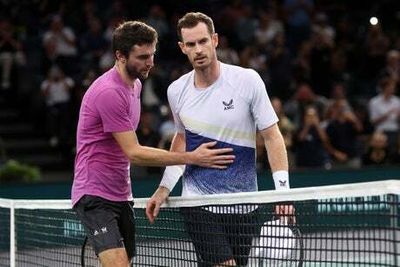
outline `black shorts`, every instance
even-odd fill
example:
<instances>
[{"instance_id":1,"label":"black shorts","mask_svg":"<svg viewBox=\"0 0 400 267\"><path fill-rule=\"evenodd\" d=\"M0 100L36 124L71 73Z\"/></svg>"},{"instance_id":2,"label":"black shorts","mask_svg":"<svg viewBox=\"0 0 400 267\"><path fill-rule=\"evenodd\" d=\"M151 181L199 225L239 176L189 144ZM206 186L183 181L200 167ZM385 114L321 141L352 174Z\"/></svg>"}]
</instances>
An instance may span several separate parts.
<instances>
[{"instance_id":1,"label":"black shorts","mask_svg":"<svg viewBox=\"0 0 400 267\"><path fill-rule=\"evenodd\" d=\"M90 243L93 247L96 255L108 249L119 248L125 248L129 259L131 259L135 254L135 222L133 206L133 202L129 201L118 202L107 200L97 196L85 195L75 204L73 208L84 227Z\"/></svg>"},{"instance_id":2,"label":"black shorts","mask_svg":"<svg viewBox=\"0 0 400 267\"><path fill-rule=\"evenodd\" d=\"M190 236L194 245L198 259L199 266L213 266L224 262L231 259L235 259L237 266L246 266L253 238L258 234L257 219L256 211L245 214L223 214L213 213L203 208L182 208L181 212L184 218L186 229Z\"/></svg>"}]
</instances>

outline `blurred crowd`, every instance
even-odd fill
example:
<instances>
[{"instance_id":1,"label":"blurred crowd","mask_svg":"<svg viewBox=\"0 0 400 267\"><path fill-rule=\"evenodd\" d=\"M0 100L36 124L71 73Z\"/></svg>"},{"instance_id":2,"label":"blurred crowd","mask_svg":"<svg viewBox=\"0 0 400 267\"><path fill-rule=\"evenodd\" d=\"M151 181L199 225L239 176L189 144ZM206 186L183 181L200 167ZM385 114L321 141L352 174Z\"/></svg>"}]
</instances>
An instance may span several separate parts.
<instances>
[{"instance_id":1,"label":"blurred crowd","mask_svg":"<svg viewBox=\"0 0 400 267\"><path fill-rule=\"evenodd\" d=\"M153 26L160 35L155 67L144 84L142 95L143 110L140 126L137 132L140 142L145 145L168 148L174 131L174 126L166 98L166 90L170 82L191 69L177 46L176 22L186 11L201 11L213 17L219 38L218 56L221 61L255 69L266 83L269 96L280 119L279 124L288 149L291 168L358 168L369 165L400 163L399 137L400 99L397 95L400 75L400 35L394 25L399 25L398 1L382 1L378 4L356 1L324 1L311 0L229 1L220 0L204 1L133 1L113 0L51 1L28 0L24 1L0 1L0 86L2 91L17 91L27 83L29 90L22 95L24 108L29 110L31 119L45 129L51 145L73 152L76 122L81 99L91 82L115 63L110 47L113 29L123 20L139 19ZM269 167L261 148L258 153L259 171ZM379 20L372 24L369 20L372 10ZM149 168L147 172L159 172L159 169Z\"/></svg>"}]
</instances>

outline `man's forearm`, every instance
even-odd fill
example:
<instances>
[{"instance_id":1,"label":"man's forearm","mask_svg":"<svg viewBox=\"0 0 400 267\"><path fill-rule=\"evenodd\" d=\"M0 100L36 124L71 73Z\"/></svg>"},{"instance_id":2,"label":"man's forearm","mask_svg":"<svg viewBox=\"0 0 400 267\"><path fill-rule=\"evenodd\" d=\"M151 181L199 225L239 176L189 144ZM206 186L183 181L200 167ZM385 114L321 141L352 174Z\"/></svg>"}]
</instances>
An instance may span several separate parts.
<instances>
[{"instance_id":1,"label":"man's forearm","mask_svg":"<svg viewBox=\"0 0 400 267\"><path fill-rule=\"evenodd\" d=\"M133 164L141 166L164 166L177 165L192 164L193 160L191 156L191 152L171 152L161 149L138 145L135 151L130 152L129 159Z\"/></svg>"},{"instance_id":2,"label":"man's forearm","mask_svg":"<svg viewBox=\"0 0 400 267\"><path fill-rule=\"evenodd\" d=\"M163 174L163 175L162 179L160 183L160 187L164 187L168 189L170 191L172 191L178 181L183 174L185 169L185 165L176 165L174 166L167 166ZM181 133L176 133L171 143L170 151L175 152L184 152L186 148L185 136Z\"/></svg>"},{"instance_id":3,"label":"man's forearm","mask_svg":"<svg viewBox=\"0 0 400 267\"><path fill-rule=\"evenodd\" d=\"M288 171L288 161L286 149L282 135L281 137L277 136L270 140L266 140L265 142L266 150L267 148L268 159L271 169L272 172L281 171L281 170Z\"/></svg>"},{"instance_id":4,"label":"man's forearm","mask_svg":"<svg viewBox=\"0 0 400 267\"><path fill-rule=\"evenodd\" d=\"M268 156L268 160L271 167L272 174L276 190L282 190L290 188L289 180L288 165L288 161L286 149L283 137L276 125L262 132L263 137Z\"/></svg>"}]
</instances>

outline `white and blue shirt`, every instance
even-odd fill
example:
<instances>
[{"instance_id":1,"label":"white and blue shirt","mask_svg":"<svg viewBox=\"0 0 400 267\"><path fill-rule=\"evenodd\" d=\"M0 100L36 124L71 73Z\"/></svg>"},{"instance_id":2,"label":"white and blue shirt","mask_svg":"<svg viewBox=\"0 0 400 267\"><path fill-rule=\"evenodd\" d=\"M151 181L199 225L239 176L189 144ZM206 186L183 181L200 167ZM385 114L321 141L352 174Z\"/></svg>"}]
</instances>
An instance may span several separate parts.
<instances>
[{"instance_id":1,"label":"white and blue shirt","mask_svg":"<svg viewBox=\"0 0 400 267\"><path fill-rule=\"evenodd\" d=\"M234 161L227 169L221 170L201 167L193 165L186 165L183 177L183 188L182 192L183 196L257 191L256 154L256 130L263 130L277 123L278 119L273 109L264 84L261 78L256 71L236 66L220 63L220 76L212 85L206 88L198 89L194 86L194 71L187 73L171 84L168 89L168 98L178 132L186 134L186 151L193 151L204 142L217 141L215 148L233 148L233 152L236 157Z\"/></svg>"}]
</instances>

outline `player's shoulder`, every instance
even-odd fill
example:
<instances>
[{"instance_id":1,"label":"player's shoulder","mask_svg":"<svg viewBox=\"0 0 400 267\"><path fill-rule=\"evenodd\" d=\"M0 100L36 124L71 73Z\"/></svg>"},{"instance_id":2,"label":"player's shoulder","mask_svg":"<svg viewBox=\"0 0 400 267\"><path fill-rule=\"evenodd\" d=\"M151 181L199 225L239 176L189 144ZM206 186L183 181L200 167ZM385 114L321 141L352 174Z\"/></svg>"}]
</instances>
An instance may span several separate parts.
<instances>
[{"instance_id":1,"label":"player's shoulder","mask_svg":"<svg viewBox=\"0 0 400 267\"><path fill-rule=\"evenodd\" d=\"M87 95L88 94L92 95L93 98L103 97L112 99L115 97L119 97L121 93L125 91L123 90L118 90L123 86L120 82L116 80L114 75L111 71L111 70L104 73L95 80L91 85L87 91ZM141 83L138 80L139 84L136 82L135 86L141 87Z\"/></svg>"},{"instance_id":2,"label":"player's shoulder","mask_svg":"<svg viewBox=\"0 0 400 267\"><path fill-rule=\"evenodd\" d=\"M169 93L173 92L177 92L181 90L188 84L189 84L193 76L194 70L191 71L181 76L170 84L168 88Z\"/></svg>"},{"instance_id":3,"label":"player's shoulder","mask_svg":"<svg viewBox=\"0 0 400 267\"><path fill-rule=\"evenodd\" d=\"M243 80L251 80L257 77L259 77L259 75L256 71L252 69L230 64L223 63L221 62L222 73L230 80L238 80L236 79Z\"/></svg>"}]
</instances>

